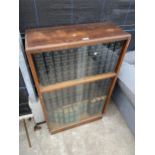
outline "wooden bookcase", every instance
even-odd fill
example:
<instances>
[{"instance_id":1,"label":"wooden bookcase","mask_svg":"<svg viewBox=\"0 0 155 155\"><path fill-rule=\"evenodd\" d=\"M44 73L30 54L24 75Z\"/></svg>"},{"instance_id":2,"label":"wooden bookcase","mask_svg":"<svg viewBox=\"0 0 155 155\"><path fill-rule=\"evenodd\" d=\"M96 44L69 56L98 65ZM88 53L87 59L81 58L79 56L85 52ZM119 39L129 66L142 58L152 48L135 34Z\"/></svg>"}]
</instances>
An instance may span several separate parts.
<instances>
[{"instance_id":1,"label":"wooden bookcase","mask_svg":"<svg viewBox=\"0 0 155 155\"><path fill-rule=\"evenodd\" d=\"M93 23L91 24L83 24L77 25L46 28L31 29L26 31L25 44L26 53L33 77L47 124L51 133L56 133L83 124L100 119L105 111L113 90L122 61L130 41L131 35L125 32L112 23Z\"/></svg>"}]
</instances>

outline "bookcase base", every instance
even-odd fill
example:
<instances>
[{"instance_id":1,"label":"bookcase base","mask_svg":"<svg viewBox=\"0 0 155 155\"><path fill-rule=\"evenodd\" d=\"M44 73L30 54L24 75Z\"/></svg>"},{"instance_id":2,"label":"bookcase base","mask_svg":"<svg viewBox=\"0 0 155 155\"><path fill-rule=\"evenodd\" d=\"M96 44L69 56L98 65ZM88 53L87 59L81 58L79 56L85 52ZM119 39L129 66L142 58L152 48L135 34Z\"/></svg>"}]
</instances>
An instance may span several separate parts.
<instances>
[{"instance_id":1,"label":"bookcase base","mask_svg":"<svg viewBox=\"0 0 155 155\"><path fill-rule=\"evenodd\" d=\"M77 127L81 125L95 121L101 119L103 115L101 114L97 114L97 115L84 119L83 119L79 122L70 124L60 128L54 129L52 129L52 125L50 130L49 128L49 130L51 134L55 134L59 132L67 130L72 128Z\"/></svg>"}]
</instances>

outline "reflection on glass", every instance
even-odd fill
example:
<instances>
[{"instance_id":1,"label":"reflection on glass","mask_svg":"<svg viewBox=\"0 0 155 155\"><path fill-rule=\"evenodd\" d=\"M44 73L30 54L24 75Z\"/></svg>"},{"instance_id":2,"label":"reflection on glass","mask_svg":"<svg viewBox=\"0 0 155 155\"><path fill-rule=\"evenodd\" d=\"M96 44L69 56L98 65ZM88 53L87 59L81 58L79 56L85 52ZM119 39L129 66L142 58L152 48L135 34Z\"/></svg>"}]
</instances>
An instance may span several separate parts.
<instances>
[{"instance_id":1,"label":"reflection on glass","mask_svg":"<svg viewBox=\"0 0 155 155\"><path fill-rule=\"evenodd\" d=\"M86 46L78 48L62 50L63 51L55 51L33 54L33 58L37 74L38 74L39 81L41 85L46 86L50 84L76 79L82 78L88 76L115 71L114 70L122 47L123 41L119 41L119 42L110 43L106 44L102 44L91 46Z\"/></svg>"},{"instance_id":2,"label":"reflection on glass","mask_svg":"<svg viewBox=\"0 0 155 155\"><path fill-rule=\"evenodd\" d=\"M74 123L79 122L84 119L97 115L101 113L108 90L110 85L111 79L105 79L107 80L102 80L95 82L89 83L67 88L61 89L53 92L43 93L43 98L48 114L48 122L52 124L52 128L59 128Z\"/></svg>"}]
</instances>

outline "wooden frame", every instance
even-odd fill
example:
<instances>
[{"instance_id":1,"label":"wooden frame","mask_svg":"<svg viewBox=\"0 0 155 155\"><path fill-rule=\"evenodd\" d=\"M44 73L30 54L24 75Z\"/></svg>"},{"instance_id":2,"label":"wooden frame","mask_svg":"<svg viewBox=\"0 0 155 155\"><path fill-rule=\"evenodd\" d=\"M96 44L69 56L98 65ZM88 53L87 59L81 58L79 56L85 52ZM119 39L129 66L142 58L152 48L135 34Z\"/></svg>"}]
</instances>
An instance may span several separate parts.
<instances>
[{"instance_id":1,"label":"wooden frame","mask_svg":"<svg viewBox=\"0 0 155 155\"><path fill-rule=\"evenodd\" d=\"M102 114L105 112L111 96L113 90L116 82L120 67L131 38L131 35L123 31L115 25L111 23L96 23L92 24L85 24L69 26L65 26L50 28L44 28L28 30L26 32L25 43L26 53L31 70L36 87L42 107L44 114L45 119L48 125L48 127L51 133L55 133L89 122L102 118L102 116L100 115L89 119L83 120L81 122L70 125L66 127L55 130L50 130L50 126L48 122L48 116L42 96L42 93L56 90L77 85L97 81L103 79L113 78L112 80L104 106L102 110ZM86 45L94 45L100 43L109 43L115 41L120 41L123 40L124 44L119 58L116 66L114 72L108 73L92 76L87 77L77 80L73 80L65 82L58 83L43 87L39 83L32 57L32 54L42 52L52 51L80 47Z\"/></svg>"}]
</instances>

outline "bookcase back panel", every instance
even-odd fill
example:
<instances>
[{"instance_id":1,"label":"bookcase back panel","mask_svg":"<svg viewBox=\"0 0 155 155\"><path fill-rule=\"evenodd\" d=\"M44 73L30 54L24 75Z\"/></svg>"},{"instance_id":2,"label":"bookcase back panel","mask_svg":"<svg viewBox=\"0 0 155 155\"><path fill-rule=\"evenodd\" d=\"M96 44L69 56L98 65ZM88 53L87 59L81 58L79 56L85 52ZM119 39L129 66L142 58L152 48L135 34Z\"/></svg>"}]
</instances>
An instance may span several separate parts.
<instances>
[{"instance_id":1,"label":"bookcase back panel","mask_svg":"<svg viewBox=\"0 0 155 155\"><path fill-rule=\"evenodd\" d=\"M70 87L51 92L45 93L43 93L43 98L48 114L48 122L53 126L51 127L56 129L76 122L80 122L82 120L98 114L101 114L102 108L104 104L104 101L108 93L108 91L111 81L111 79L105 79L107 80L102 80L90 83L83 84L77 85L79 86Z\"/></svg>"},{"instance_id":2,"label":"bookcase back panel","mask_svg":"<svg viewBox=\"0 0 155 155\"><path fill-rule=\"evenodd\" d=\"M118 41L111 43L94 45L92 46L85 46L77 48L69 49L65 49L60 51L56 51L46 52L36 53L32 55L37 74L40 85L45 86L55 83L57 83L70 80L83 78L83 77L95 75L109 72L113 72L117 63L124 41Z\"/></svg>"}]
</instances>

